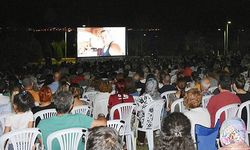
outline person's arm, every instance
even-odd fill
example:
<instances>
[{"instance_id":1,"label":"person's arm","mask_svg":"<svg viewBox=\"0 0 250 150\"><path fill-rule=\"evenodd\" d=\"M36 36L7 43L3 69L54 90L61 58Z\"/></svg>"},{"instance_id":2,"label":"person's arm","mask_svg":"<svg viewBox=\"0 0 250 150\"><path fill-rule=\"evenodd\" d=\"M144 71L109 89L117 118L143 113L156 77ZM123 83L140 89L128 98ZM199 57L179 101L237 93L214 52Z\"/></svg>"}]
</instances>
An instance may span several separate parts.
<instances>
[{"instance_id":1,"label":"person's arm","mask_svg":"<svg viewBox=\"0 0 250 150\"><path fill-rule=\"evenodd\" d=\"M107 124L107 120L104 118L96 120L95 119L92 123L91 128L101 126L106 126Z\"/></svg>"},{"instance_id":2,"label":"person's arm","mask_svg":"<svg viewBox=\"0 0 250 150\"><path fill-rule=\"evenodd\" d=\"M11 127L7 126L5 126L4 133L4 134L10 132L11 131Z\"/></svg>"}]
</instances>

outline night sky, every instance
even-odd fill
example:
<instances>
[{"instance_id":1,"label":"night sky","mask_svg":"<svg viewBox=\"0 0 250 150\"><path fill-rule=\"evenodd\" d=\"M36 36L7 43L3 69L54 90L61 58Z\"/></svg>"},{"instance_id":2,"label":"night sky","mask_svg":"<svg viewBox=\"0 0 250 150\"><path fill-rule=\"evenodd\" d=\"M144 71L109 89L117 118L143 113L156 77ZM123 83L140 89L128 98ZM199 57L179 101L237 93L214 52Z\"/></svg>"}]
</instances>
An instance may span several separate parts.
<instances>
[{"instance_id":1,"label":"night sky","mask_svg":"<svg viewBox=\"0 0 250 150\"><path fill-rule=\"evenodd\" d=\"M170 28L182 30L202 30L206 29L211 30L219 28L222 28L227 20L231 20L235 28L249 28L250 20L250 0L171 0L173 1L167 0L158 1L152 0L150 1L126 0L51 0L1 0L0 11L0 25L3 26L28 27L39 27L56 26L60 27L67 26L75 27L84 24L88 26L123 26L139 28L142 27L151 27Z\"/></svg>"}]
</instances>

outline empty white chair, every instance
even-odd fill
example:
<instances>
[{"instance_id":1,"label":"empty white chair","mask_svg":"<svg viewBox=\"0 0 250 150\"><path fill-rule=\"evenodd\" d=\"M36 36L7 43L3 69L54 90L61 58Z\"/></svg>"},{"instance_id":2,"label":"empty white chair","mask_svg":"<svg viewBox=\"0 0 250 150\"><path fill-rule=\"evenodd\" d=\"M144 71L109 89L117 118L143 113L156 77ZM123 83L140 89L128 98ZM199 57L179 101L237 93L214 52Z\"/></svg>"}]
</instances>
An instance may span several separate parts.
<instances>
[{"instance_id":1,"label":"empty white chair","mask_svg":"<svg viewBox=\"0 0 250 150\"><path fill-rule=\"evenodd\" d=\"M163 98L166 99L166 108L169 108L169 96L172 94L176 94L177 91L167 91L161 94L162 99Z\"/></svg>"},{"instance_id":2,"label":"empty white chair","mask_svg":"<svg viewBox=\"0 0 250 150\"><path fill-rule=\"evenodd\" d=\"M237 103L235 104L230 104L225 106L221 108L216 112L215 119L215 125L216 123L216 122L219 118L220 120L220 116L223 114L221 113L225 113L225 120L228 119L232 118L237 116L237 112L239 108L239 105L241 105Z\"/></svg>"},{"instance_id":3,"label":"empty white chair","mask_svg":"<svg viewBox=\"0 0 250 150\"><path fill-rule=\"evenodd\" d=\"M248 137L248 134L250 134L250 100L248 101L247 101L241 104L238 111L237 115L240 119L242 116L242 112L245 107L247 112L247 114L246 112L247 116L247 123L246 121L247 133L248 133L247 136ZM249 142L248 138L247 137L246 144L247 143L249 146Z\"/></svg>"},{"instance_id":4,"label":"empty white chair","mask_svg":"<svg viewBox=\"0 0 250 150\"><path fill-rule=\"evenodd\" d=\"M38 128L26 128L28 129L18 130L20 131L15 131L7 133L0 137L0 148L1 150L5 150L5 146L4 148L7 139L9 144L12 144L14 150L33 150L34 146L35 146L35 142L37 137L41 137L42 136Z\"/></svg>"},{"instance_id":5,"label":"empty white chair","mask_svg":"<svg viewBox=\"0 0 250 150\"><path fill-rule=\"evenodd\" d=\"M138 127L137 130L141 131L146 132L146 136L148 141L148 148L149 150L153 150L154 148L154 139L153 132L161 129L161 115L164 105L165 101L163 100L155 100L143 109L144 111L144 121L140 124L142 124L142 128Z\"/></svg>"},{"instance_id":6,"label":"empty white chair","mask_svg":"<svg viewBox=\"0 0 250 150\"><path fill-rule=\"evenodd\" d=\"M213 87L211 87L207 90L211 93L213 93L215 89L219 88L216 86Z\"/></svg>"},{"instance_id":7,"label":"empty white chair","mask_svg":"<svg viewBox=\"0 0 250 150\"><path fill-rule=\"evenodd\" d=\"M5 128L5 124L6 118L10 115L12 114L3 114L5 115L0 115L0 137L3 133Z\"/></svg>"},{"instance_id":8,"label":"empty white chair","mask_svg":"<svg viewBox=\"0 0 250 150\"><path fill-rule=\"evenodd\" d=\"M72 114L79 114L90 115L90 106L86 105L81 105L83 106L77 106L73 107L73 109L71 111Z\"/></svg>"},{"instance_id":9,"label":"empty white chair","mask_svg":"<svg viewBox=\"0 0 250 150\"><path fill-rule=\"evenodd\" d=\"M48 150L52 150L53 144L53 140L58 140L60 146L60 150L77 150L79 144L80 143L83 137L84 138L86 142L86 139L87 129L83 128L68 128L70 129L65 129L54 132L50 134L47 138L47 148Z\"/></svg>"},{"instance_id":10,"label":"empty white chair","mask_svg":"<svg viewBox=\"0 0 250 150\"><path fill-rule=\"evenodd\" d=\"M203 96L202 99L202 107L205 108L206 108L209 101L213 95L206 95L208 96Z\"/></svg>"},{"instance_id":11,"label":"empty white chair","mask_svg":"<svg viewBox=\"0 0 250 150\"><path fill-rule=\"evenodd\" d=\"M55 109L45 109L47 110L38 111L38 112L34 114L34 123L38 117L42 120L45 119L49 118L56 115L57 113Z\"/></svg>"},{"instance_id":12,"label":"empty white chair","mask_svg":"<svg viewBox=\"0 0 250 150\"><path fill-rule=\"evenodd\" d=\"M96 95L93 101L93 118L95 118L95 119L99 116L97 115L101 113L104 114L106 116L108 113L108 104L110 93L106 93L100 92L97 94Z\"/></svg>"},{"instance_id":13,"label":"empty white chair","mask_svg":"<svg viewBox=\"0 0 250 150\"><path fill-rule=\"evenodd\" d=\"M111 120L113 120L116 109L117 110L119 114L119 119L125 121L125 130L126 142L128 150L131 150L133 147L133 150L137 149L136 148L135 142L134 133L131 128L131 120L133 111L135 107L136 106L132 103L121 103L123 104L118 104L112 107L110 111L110 116ZM131 140L132 142L132 148L131 145Z\"/></svg>"},{"instance_id":14,"label":"empty white chair","mask_svg":"<svg viewBox=\"0 0 250 150\"><path fill-rule=\"evenodd\" d=\"M184 101L182 97L181 99L178 99L174 101L171 105L171 113L176 111L176 109L179 109L178 112L183 112L185 109L183 102Z\"/></svg>"}]
</instances>

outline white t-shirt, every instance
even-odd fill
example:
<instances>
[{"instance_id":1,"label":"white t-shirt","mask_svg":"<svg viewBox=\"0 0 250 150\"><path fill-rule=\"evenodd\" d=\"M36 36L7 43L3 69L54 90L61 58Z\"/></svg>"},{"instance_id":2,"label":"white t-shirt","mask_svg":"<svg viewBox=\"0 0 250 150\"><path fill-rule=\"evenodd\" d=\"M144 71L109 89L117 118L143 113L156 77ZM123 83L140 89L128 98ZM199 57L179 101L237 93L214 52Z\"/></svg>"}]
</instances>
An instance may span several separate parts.
<instances>
[{"instance_id":1,"label":"white t-shirt","mask_svg":"<svg viewBox=\"0 0 250 150\"><path fill-rule=\"evenodd\" d=\"M210 115L207 109L205 108L199 107L197 108L191 109L186 111L185 113L184 111L184 115L188 117L191 123L191 134L194 141L195 141L195 124L198 124L209 128L211 125L210 119Z\"/></svg>"},{"instance_id":2,"label":"white t-shirt","mask_svg":"<svg viewBox=\"0 0 250 150\"><path fill-rule=\"evenodd\" d=\"M33 113L31 111L27 111L27 112L19 114L13 114L7 117L6 119L5 126L10 127L11 127L11 131L16 131L22 129L28 128L28 123L32 121L33 121Z\"/></svg>"}]
</instances>

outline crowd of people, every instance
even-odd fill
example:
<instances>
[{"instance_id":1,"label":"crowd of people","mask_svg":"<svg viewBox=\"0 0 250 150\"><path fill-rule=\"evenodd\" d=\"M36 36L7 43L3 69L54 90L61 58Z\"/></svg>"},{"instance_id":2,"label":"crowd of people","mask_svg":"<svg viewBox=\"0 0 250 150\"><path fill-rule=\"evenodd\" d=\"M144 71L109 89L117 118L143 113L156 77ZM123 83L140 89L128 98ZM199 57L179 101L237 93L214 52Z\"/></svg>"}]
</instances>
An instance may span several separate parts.
<instances>
[{"instance_id":1,"label":"crowd of people","mask_svg":"<svg viewBox=\"0 0 250 150\"><path fill-rule=\"evenodd\" d=\"M87 144L87 149L103 149L118 150L123 149L122 143L117 132L109 128L105 127L107 122L110 118L110 109L117 104L126 103L136 103L140 106L136 115L139 121L139 126L143 125L144 108L154 101L163 99L161 94L168 91L177 91L167 98L168 101L164 108L162 118L162 127L160 132L156 134L155 138L159 138L155 143L156 149L167 149L176 150L180 149L191 150L195 149L195 124L199 124L212 129L217 121L215 118L215 113L224 106L231 104L239 104L250 100L249 86L250 68L250 62L248 56L229 56L225 57L219 56L209 55L207 56L193 56L165 58L143 58L139 59L129 58L122 60L110 60L90 62L83 62L74 64L64 63L57 65L28 65L21 68L5 70L0 73L0 89L1 97L0 101L9 101L12 105L12 114L7 117L5 122L3 134L20 130L21 129L38 127L43 135L43 141L47 140L48 135L58 130L76 127L86 128L90 129ZM245 142L246 138L247 111L243 109L242 119L238 118L226 120L223 114L219 121L221 125L220 134L220 140L222 149L231 149L239 147L250 149ZM101 97L108 97L107 104L108 110L107 114L100 114L96 117L70 113L73 108L77 106L88 105L82 98L84 92L97 91L97 95ZM33 115L40 111L55 108L57 115L48 119L34 119ZM181 98L184 100L185 111L182 113L171 113L171 104ZM145 144L145 136L143 132L138 132L137 144L141 146ZM205 108L201 105L202 97L208 95L212 96ZM117 110L114 115L114 119L119 119L119 113ZM78 149L84 149L84 143L80 142ZM59 149L59 143L53 144L53 149ZM208 89L212 87L217 87L212 92ZM5 113L0 110L1 116Z\"/></svg>"}]
</instances>

